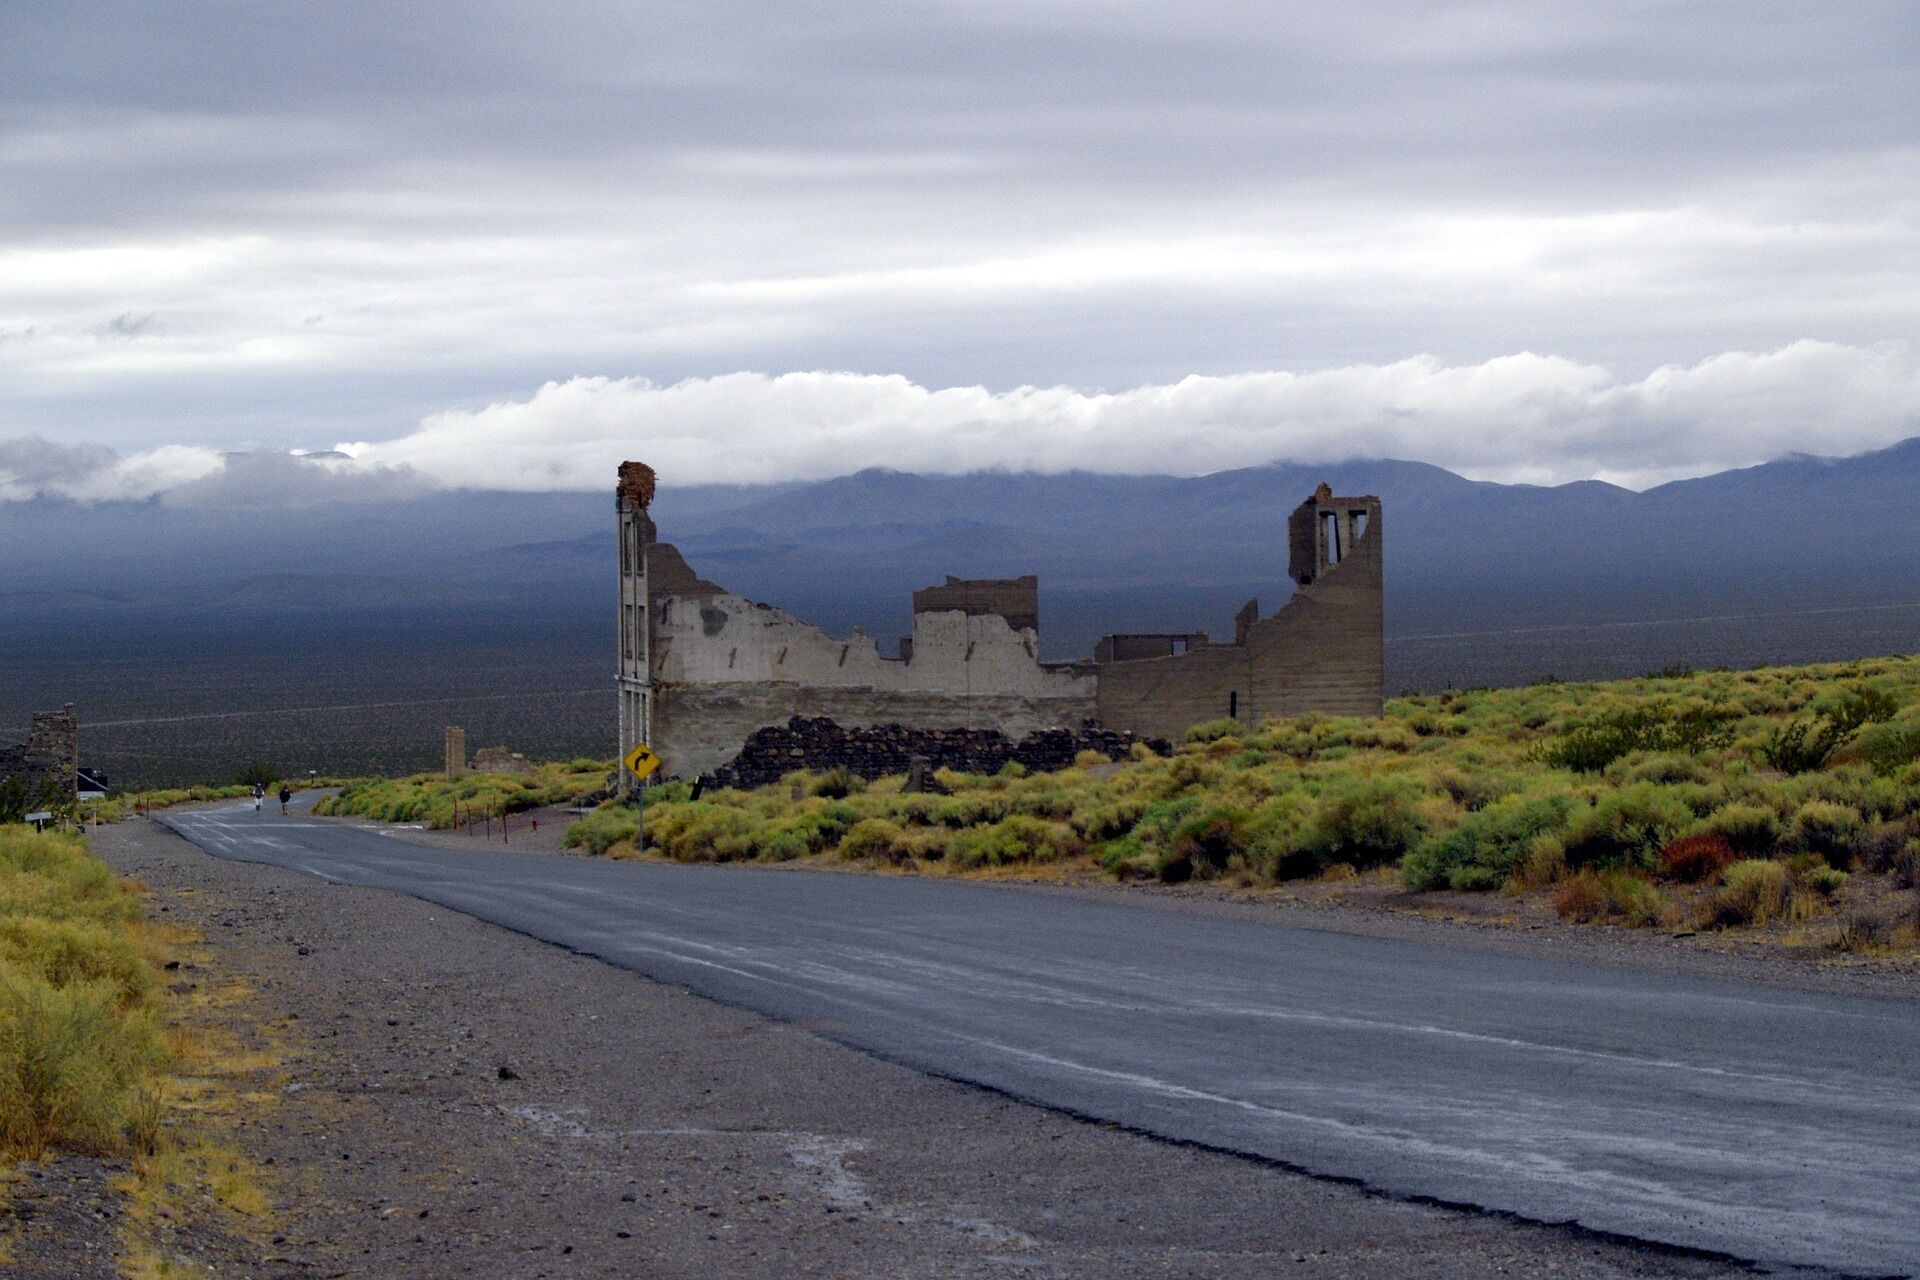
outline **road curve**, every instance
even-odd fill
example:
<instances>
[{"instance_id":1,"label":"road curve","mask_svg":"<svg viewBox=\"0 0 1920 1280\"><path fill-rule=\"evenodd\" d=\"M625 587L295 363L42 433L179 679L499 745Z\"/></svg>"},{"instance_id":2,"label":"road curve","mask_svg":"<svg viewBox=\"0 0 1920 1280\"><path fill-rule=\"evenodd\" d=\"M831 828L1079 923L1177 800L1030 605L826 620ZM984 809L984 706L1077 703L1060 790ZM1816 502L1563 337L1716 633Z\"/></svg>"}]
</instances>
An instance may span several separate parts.
<instances>
[{"instance_id":1,"label":"road curve","mask_svg":"<svg viewBox=\"0 0 1920 1280\"><path fill-rule=\"evenodd\" d=\"M335 882L400 891L745 1008L810 1024L835 1040L941 1076L977 1083L1045 1105L1377 1187L1759 1262L1869 1275L1911 1275L1920 1267L1920 1003L1838 997L1302 929L955 881L622 862L425 847L363 828L255 812L245 805L170 815L163 822L214 856L277 865Z\"/></svg>"}]
</instances>

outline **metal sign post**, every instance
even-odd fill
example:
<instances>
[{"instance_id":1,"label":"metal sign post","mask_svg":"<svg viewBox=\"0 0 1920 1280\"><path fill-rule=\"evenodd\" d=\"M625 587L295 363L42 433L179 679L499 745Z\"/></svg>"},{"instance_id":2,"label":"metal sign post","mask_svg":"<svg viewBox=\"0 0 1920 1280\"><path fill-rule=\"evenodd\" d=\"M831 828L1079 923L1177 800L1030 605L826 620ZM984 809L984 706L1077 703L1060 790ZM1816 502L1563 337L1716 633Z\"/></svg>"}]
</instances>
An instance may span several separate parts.
<instances>
[{"instance_id":1,"label":"metal sign post","mask_svg":"<svg viewBox=\"0 0 1920 1280\"><path fill-rule=\"evenodd\" d=\"M644 811L645 779L658 770L662 764L662 760L645 742L636 744L622 759L622 765L635 780L634 800L636 812L636 852L644 852Z\"/></svg>"}]
</instances>

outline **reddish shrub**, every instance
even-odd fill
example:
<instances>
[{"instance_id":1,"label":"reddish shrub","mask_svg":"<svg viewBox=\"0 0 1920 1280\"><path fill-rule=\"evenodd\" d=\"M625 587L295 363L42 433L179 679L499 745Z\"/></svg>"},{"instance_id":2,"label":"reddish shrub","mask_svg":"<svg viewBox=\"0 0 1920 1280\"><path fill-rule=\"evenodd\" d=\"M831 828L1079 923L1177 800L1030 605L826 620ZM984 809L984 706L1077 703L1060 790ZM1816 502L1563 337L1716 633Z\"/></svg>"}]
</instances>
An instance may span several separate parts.
<instances>
[{"instance_id":1,"label":"reddish shrub","mask_svg":"<svg viewBox=\"0 0 1920 1280\"><path fill-rule=\"evenodd\" d=\"M1716 878L1740 856L1725 837L1718 834L1701 834L1677 839L1664 847L1660 855L1663 872L1668 878L1689 883L1696 883Z\"/></svg>"}]
</instances>

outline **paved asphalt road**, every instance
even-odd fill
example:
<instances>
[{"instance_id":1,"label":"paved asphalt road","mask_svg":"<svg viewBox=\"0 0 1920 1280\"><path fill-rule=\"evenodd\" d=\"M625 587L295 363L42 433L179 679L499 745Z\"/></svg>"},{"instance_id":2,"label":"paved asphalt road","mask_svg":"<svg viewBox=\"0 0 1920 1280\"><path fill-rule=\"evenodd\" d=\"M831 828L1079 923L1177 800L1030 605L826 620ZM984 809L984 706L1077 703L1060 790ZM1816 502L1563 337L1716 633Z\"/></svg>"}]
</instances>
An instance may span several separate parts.
<instances>
[{"instance_id":1,"label":"paved asphalt road","mask_svg":"<svg viewBox=\"0 0 1920 1280\"><path fill-rule=\"evenodd\" d=\"M833 1039L942 1076L974 1082L1049 1106L1383 1188L1756 1260L1875 1275L1920 1270L1920 1004L1833 997L1332 933L964 882L632 863L425 847L367 830L238 807L171 815L166 823L215 856L269 863L338 882L401 891L749 1009L810 1024Z\"/></svg>"}]
</instances>

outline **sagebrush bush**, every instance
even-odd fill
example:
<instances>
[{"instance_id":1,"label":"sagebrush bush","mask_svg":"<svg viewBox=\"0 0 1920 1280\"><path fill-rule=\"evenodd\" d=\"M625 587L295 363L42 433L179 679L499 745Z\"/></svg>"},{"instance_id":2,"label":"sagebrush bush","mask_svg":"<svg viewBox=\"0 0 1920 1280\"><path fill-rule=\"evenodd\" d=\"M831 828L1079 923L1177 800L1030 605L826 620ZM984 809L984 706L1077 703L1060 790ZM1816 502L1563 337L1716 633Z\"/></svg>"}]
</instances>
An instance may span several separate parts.
<instances>
[{"instance_id":1,"label":"sagebrush bush","mask_svg":"<svg viewBox=\"0 0 1920 1280\"><path fill-rule=\"evenodd\" d=\"M1244 857L1247 850L1251 817L1246 811L1233 808L1212 808L1188 817L1173 831L1167 852L1157 868L1161 880L1178 883L1192 878L1213 878Z\"/></svg>"},{"instance_id":2,"label":"sagebrush bush","mask_svg":"<svg viewBox=\"0 0 1920 1280\"><path fill-rule=\"evenodd\" d=\"M1314 815L1301 836L1300 850L1313 861L1315 874L1340 861L1362 869L1396 861L1421 841L1433 823L1421 804L1429 794L1412 779L1392 774L1346 781L1323 794Z\"/></svg>"},{"instance_id":3,"label":"sagebrush bush","mask_svg":"<svg viewBox=\"0 0 1920 1280\"><path fill-rule=\"evenodd\" d=\"M570 848L585 848L592 856L604 856L616 845L633 841L639 830L641 812L629 804L608 804L589 813L581 820L569 826L563 837L563 846Z\"/></svg>"},{"instance_id":4,"label":"sagebrush bush","mask_svg":"<svg viewBox=\"0 0 1920 1280\"><path fill-rule=\"evenodd\" d=\"M1739 925L1766 925L1795 913L1797 903L1793 877L1784 863L1762 859L1747 859L1731 864L1723 874L1720 887L1703 905L1703 923L1716 927Z\"/></svg>"},{"instance_id":5,"label":"sagebrush bush","mask_svg":"<svg viewBox=\"0 0 1920 1280\"><path fill-rule=\"evenodd\" d=\"M1085 845L1066 826L1037 819L1014 816L988 826L968 831L956 836L946 852L946 862L962 868L985 866L994 867L1023 862L1047 863L1083 852Z\"/></svg>"},{"instance_id":6,"label":"sagebrush bush","mask_svg":"<svg viewBox=\"0 0 1920 1280\"><path fill-rule=\"evenodd\" d=\"M1569 816L1566 838L1566 858L1574 868L1629 866L1651 868L1658 851L1696 819L1679 787L1637 782L1618 791L1601 795L1589 806L1575 808Z\"/></svg>"},{"instance_id":7,"label":"sagebrush bush","mask_svg":"<svg viewBox=\"0 0 1920 1280\"><path fill-rule=\"evenodd\" d=\"M1720 836L1737 851L1744 853L1762 852L1773 847L1780 838L1781 826L1779 817L1772 809L1757 805L1736 802L1722 806L1708 815L1695 829L1699 834Z\"/></svg>"},{"instance_id":8,"label":"sagebrush bush","mask_svg":"<svg viewBox=\"0 0 1920 1280\"><path fill-rule=\"evenodd\" d=\"M1660 853L1660 865L1663 874L1671 879L1687 883L1697 883L1718 878L1740 855L1726 837L1717 833L1709 832L1681 837L1664 847Z\"/></svg>"},{"instance_id":9,"label":"sagebrush bush","mask_svg":"<svg viewBox=\"0 0 1920 1280\"><path fill-rule=\"evenodd\" d=\"M1464 890L1486 890L1501 887L1520 864L1539 837L1562 831L1575 802L1568 794L1556 792L1533 796L1511 795L1467 816L1456 828L1424 840L1403 862L1403 877L1409 889L1426 890L1447 887Z\"/></svg>"},{"instance_id":10,"label":"sagebrush bush","mask_svg":"<svg viewBox=\"0 0 1920 1280\"><path fill-rule=\"evenodd\" d=\"M1824 801L1812 801L1800 807L1793 820L1789 834L1795 848L1828 856L1829 860L1843 861L1852 855L1863 826L1860 814L1852 807Z\"/></svg>"},{"instance_id":11,"label":"sagebrush bush","mask_svg":"<svg viewBox=\"0 0 1920 1280\"><path fill-rule=\"evenodd\" d=\"M1555 893L1553 901L1556 910L1563 919L1580 923L1614 922L1636 927L1650 927L1662 923L1667 902L1655 885L1633 873L1622 869L1583 871L1563 881Z\"/></svg>"}]
</instances>

